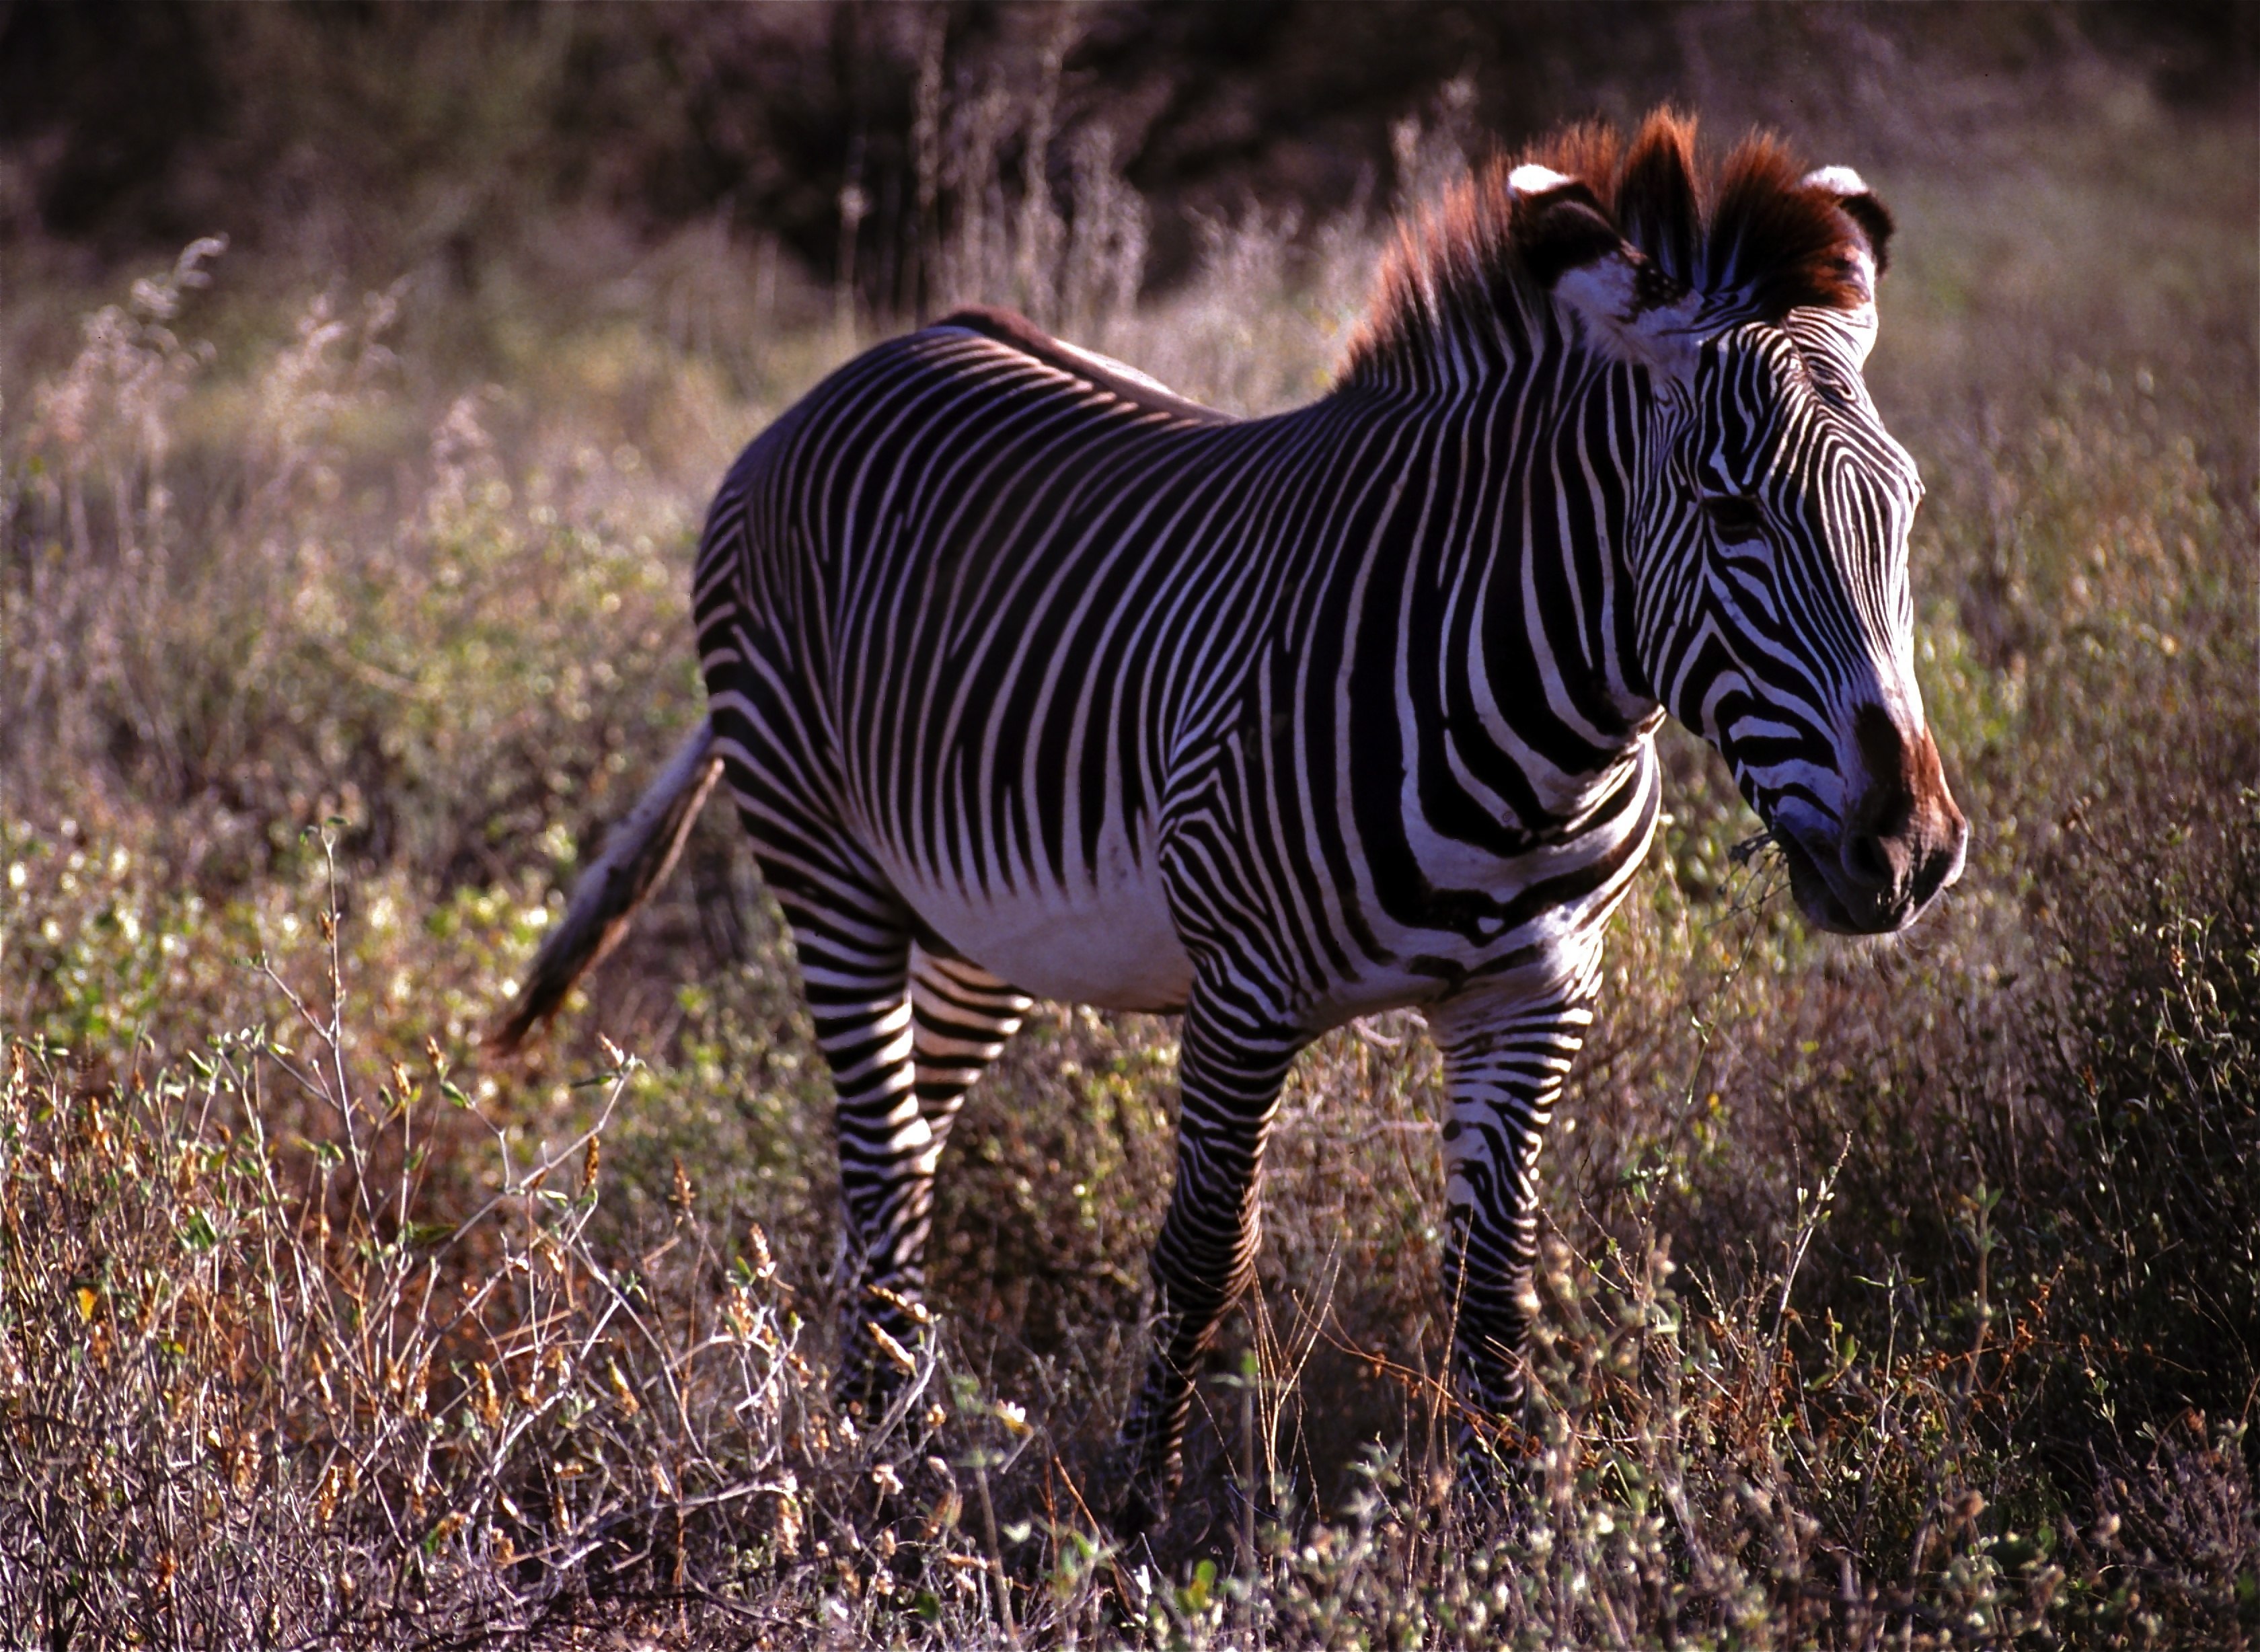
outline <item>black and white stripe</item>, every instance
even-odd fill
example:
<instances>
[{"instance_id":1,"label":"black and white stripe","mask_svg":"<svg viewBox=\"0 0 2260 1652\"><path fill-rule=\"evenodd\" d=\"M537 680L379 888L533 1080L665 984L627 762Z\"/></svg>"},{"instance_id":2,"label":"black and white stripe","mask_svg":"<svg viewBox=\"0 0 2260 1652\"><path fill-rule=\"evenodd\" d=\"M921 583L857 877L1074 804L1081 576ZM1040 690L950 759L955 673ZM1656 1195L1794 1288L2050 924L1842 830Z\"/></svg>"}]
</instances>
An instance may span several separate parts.
<instances>
[{"instance_id":1,"label":"black and white stripe","mask_svg":"<svg viewBox=\"0 0 2260 1652\"><path fill-rule=\"evenodd\" d=\"M1944 797L1911 675L1906 550L1914 475L1860 388L1872 300L1769 311L1747 248L1708 288L1621 238L1585 183L1528 166L1476 189L1476 227L1406 254L1384 326L1320 402L1271 418L1227 419L994 312L968 312L874 349L836 372L746 450L712 508L694 589L714 749L796 943L815 1027L835 1079L843 1196L862 1314L901 1339L917 1332L888 1297L915 1297L937 1158L961 1098L1035 997L1184 1013L1178 1170L1155 1255L1159 1345L1124 1433L1141 1510L1172 1474L1196 1366L1252 1267L1264 1143L1289 1065L1311 1039L1355 1016L1397 1005L1424 1008L1444 1056L1457 1370L1476 1407L1508 1411L1522 1396L1540 1140L1594 1008L1603 928L1647 850L1659 805L1652 736L1667 708L1713 740L1788 850L1806 910L1833 928L1898 928L1959 869L1961 822ZM1815 175L1800 210L1827 213L1842 175ZM1872 253L1850 211L1834 216L1853 256Z\"/></svg>"}]
</instances>

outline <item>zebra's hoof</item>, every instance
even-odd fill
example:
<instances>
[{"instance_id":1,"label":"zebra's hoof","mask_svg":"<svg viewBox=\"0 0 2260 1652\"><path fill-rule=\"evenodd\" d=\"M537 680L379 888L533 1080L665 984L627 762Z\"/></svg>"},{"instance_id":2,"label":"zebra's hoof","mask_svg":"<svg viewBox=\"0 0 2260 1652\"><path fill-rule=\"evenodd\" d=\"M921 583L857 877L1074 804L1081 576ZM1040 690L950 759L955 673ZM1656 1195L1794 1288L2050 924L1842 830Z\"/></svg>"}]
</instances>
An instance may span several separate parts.
<instances>
[{"instance_id":1,"label":"zebra's hoof","mask_svg":"<svg viewBox=\"0 0 2260 1652\"><path fill-rule=\"evenodd\" d=\"M843 1329L840 1362L833 1384L833 1402L842 1413L855 1416L860 1426L877 1423L918 1379L923 1362L930 1356L926 1335L920 1324L900 1322L891 1327L876 1316L852 1319Z\"/></svg>"},{"instance_id":2,"label":"zebra's hoof","mask_svg":"<svg viewBox=\"0 0 2260 1652\"><path fill-rule=\"evenodd\" d=\"M1114 1491L1104 1517L1113 1536L1124 1544L1133 1544L1147 1537L1166 1517L1182 1479L1182 1460L1174 1455L1157 1468L1141 1452L1119 1448L1108 1476Z\"/></svg>"},{"instance_id":3,"label":"zebra's hoof","mask_svg":"<svg viewBox=\"0 0 2260 1652\"><path fill-rule=\"evenodd\" d=\"M1536 1460L1536 1441L1519 1423L1523 1409L1519 1398L1511 1407L1491 1412L1480 1425L1463 1421L1458 1432L1456 1493L1463 1505L1471 1510L1498 1510L1514 1503L1531 1482Z\"/></svg>"}]
</instances>

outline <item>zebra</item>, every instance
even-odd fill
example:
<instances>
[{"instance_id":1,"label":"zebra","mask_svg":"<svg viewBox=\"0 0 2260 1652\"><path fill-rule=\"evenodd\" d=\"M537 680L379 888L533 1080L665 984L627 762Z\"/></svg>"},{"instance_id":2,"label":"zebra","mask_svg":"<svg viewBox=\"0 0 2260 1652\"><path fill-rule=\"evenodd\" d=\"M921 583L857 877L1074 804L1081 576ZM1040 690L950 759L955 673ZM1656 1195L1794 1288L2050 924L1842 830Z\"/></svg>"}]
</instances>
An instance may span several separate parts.
<instances>
[{"instance_id":1,"label":"zebra","mask_svg":"<svg viewBox=\"0 0 2260 1652\"><path fill-rule=\"evenodd\" d=\"M1902 931L1961 875L1969 828L1948 790L1913 671L1907 542L1920 483L1863 387L1892 220L1849 168L1801 171L1777 139L1755 134L1721 160L1697 151L1693 121L1664 110L1631 136L1589 125L1473 171L1444 202L1403 224L1333 388L1299 411L1238 419L998 311L965 310L849 361L753 440L720 485L698 549L692 592L708 716L586 875L494 1040L507 1050L555 1007L673 859L706 791L723 776L794 941L806 1002L833 1078L851 1282L847 1370L883 1372L920 1334L922 1267L937 1166L964 1094L1038 998L1182 1015L1175 1179L1151 1258L1155 1341L1117 1441L1119 1525L1141 1530L1176 1489L1196 1372L1255 1266L1265 1141L1298 1052L1352 1019L1405 1006L1422 1012L1443 1062L1452 1372L1471 1417L1512 1418L1526 1398L1540 1144L1598 1000L1604 928L1648 852L1660 808L1656 734L1667 712L1715 747L1785 860L1794 902L1820 930L1863 935Z\"/></svg>"}]
</instances>

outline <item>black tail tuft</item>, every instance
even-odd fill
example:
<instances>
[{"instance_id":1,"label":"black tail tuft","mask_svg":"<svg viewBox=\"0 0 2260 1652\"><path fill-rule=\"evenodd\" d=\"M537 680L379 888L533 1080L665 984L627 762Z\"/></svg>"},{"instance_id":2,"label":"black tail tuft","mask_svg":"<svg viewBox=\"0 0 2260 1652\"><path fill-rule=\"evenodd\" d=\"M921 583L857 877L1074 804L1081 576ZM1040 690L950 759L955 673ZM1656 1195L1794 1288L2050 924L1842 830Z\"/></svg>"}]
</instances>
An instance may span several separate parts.
<instances>
[{"instance_id":1,"label":"black tail tuft","mask_svg":"<svg viewBox=\"0 0 2260 1652\"><path fill-rule=\"evenodd\" d=\"M673 868L692 825L722 769L711 721L703 721L626 819L611 831L603 852L579 878L566 915L543 942L510 1010L488 1030L483 1049L491 1057L514 1055L529 1034L554 1014L575 983L619 942L641 903Z\"/></svg>"}]
</instances>

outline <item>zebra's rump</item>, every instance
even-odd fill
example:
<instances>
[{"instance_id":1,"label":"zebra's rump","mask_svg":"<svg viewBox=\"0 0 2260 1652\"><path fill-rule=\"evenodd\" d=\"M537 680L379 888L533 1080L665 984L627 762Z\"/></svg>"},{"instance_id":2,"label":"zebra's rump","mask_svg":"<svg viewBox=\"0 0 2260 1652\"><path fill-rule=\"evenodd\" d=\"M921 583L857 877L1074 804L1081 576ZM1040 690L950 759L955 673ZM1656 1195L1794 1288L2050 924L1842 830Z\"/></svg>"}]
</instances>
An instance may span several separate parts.
<instances>
[{"instance_id":1,"label":"zebra's rump","mask_svg":"<svg viewBox=\"0 0 2260 1652\"><path fill-rule=\"evenodd\" d=\"M1227 700L1262 647L1265 602L1246 568L1218 573L1244 546L1229 518L1248 508L1245 470L1203 450L1249 427L1025 351L961 324L885 345L843 369L748 449L718 497L703 546L694 606L719 743L759 841L762 819L797 810L848 836L923 926L962 955L1033 994L1112 1006L1154 1009L1182 1005L1191 968L1171 918L1157 846L1162 795L1212 705ZM1216 669L1186 670L1186 638L1202 638Z\"/></svg>"}]
</instances>

